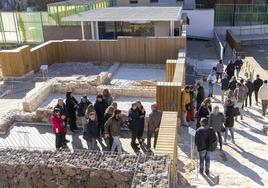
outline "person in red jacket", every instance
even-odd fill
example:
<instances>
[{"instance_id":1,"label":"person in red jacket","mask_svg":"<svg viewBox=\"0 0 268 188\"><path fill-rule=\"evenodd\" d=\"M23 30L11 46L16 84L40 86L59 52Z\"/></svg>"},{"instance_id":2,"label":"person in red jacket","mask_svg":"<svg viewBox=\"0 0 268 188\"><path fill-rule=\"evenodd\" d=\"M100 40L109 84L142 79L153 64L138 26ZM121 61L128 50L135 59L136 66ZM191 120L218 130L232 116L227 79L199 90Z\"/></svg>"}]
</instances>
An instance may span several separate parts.
<instances>
[{"instance_id":1,"label":"person in red jacket","mask_svg":"<svg viewBox=\"0 0 268 188\"><path fill-rule=\"evenodd\" d=\"M60 116L60 109L56 108L55 107L53 113L51 117L52 129L53 135L54 133L56 137L55 138L56 149L58 149L62 147L65 147L64 140L64 115Z\"/></svg>"}]
</instances>

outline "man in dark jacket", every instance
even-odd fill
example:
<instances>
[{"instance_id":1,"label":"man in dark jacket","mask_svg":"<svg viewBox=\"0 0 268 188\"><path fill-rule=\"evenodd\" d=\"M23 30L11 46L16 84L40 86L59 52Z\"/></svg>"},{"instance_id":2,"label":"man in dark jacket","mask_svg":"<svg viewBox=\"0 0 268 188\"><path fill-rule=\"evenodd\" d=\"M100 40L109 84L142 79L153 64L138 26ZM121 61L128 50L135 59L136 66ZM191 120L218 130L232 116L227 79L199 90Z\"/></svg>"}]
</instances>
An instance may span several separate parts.
<instances>
[{"instance_id":1,"label":"man in dark jacket","mask_svg":"<svg viewBox=\"0 0 268 188\"><path fill-rule=\"evenodd\" d=\"M256 81L255 79L253 83L254 85L254 91L255 97L256 105L258 105L258 93L260 88L263 84L263 80L259 78L261 77L258 75L256 77Z\"/></svg>"},{"instance_id":2,"label":"man in dark jacket","mask_svg":"<svg viewBox=\"0 0 268 188\"><path fill-rule=\"evenodd\" d=\"M142 144L144 140L143 138L144 128L145 118L146 112L143 106L140 101L136 101L137 106L137 110L139 113L140 123L140 127L139 125L140 129L138 131L137 136L139 143Z\"/></svg>"},{"instance_id":3,"label":"man in dark jacket","mask_svg":"<svg viewBox=\"0 0 268 188\"><path fill-rule=\"evenodd\" d=\"M58 103L57 104L54 108L54 109L58 109L60 110L60 114L61 118L63 116L65 116L64 121L64 125L63 125L64 127L63 138L65 145L70 141L66 139L67 127L67 113L66 106L63 99L59 98L61 99L58 99Z\"/></svg>"},{"instance_id":4,"label":"man in dark jacket","mask_svg":"<svg viewBox=\"0 0 268 188\"><path fill-rule=\"evenodd\" d=\"M248 89L247 98L245 101L245 107L247 107L248 101L249 98L249 106L252 106L252 94L254 90L254 85L252 81L250 80L252 79L248 79L245 85L246 85Z\"/></svg>"},{"instance_id":5,"label":"man in dark jacket","mask_svg":"<svg viewBox=\"0 0 268 188\"><path fill-rule=\"evenodd\" d=\"M239 74L241 70L241 68L243 64L243 62L240 56L241 55L237 55L237 58L234 63L236 72L236 77L239 78Z\"/></svg>"},{"instance_id":6,"label":"man in dark jacket","mask_svg":"<svg viewBox=\"0 0 268 188\"><path fill-rule=\"evenodd\" d=\"M120 132L121 128L125 127L124 124L124 123L121 117L121 111L119 110L115 110L113 116L106 121L104 128L105 126L105 138L112 136L113 140L111 151L114 152L116 148L119 154L120 153L122 152L122 145L120 139Z\"/></svg>"},{"instance_id":7,"label":"man in dark jacket","mask_svg":"<svg viewBox=\"0 0 268 188\"><path fill-rule=\"evenodd\" d=\"M234 61L230 61L225 70L227 75L228 75L228 78L229 80L234 76L235 66L233 62Z\"/></svg>"},{"instance_id":8,"label":"man in dark jacket","mask_svg":"<svg viewBox=\"0 0 268 188\"><path fill-rule=\"evenodd\" d=\"M132 102L132 107L130 109L128 113L129 121L129 126L132 133L131 144L132 148L135 150L139 149L138 145L140 144L136 144L137 134L138 134L138 130L140 130L140 120L139 113L137 109L137 104L135 101L133 104Z\"/></svg>"},{"instance_id":9,"label":"man in dark jacket","mask_svg":"<svg viewBox=\"0 0 268 188\"><path fill-rule=\"evenodd\" d=\"M80 103L78 105L78 117L79 117L81 121L83 126L87 123L87 121L85 117L85 113L89 104L93 104L87 99L87 96L83 96L82 98L81 96L81 100Z\"/></svg>"},{"instance_id":10,"label":"man in dark jacket","mask_svg":"<svg viewBox=\"0 0 268 188\"><path fill-rule=\"evenodd\" d=\"M89 119L87 124L84 127L84 138L87 142L88 148L90 150L99 150L98 146L97 148L97 144L96 140L99 135L98 124L97 126L96 116L95 112L91 112L89 115Z\"/></svg>"},{"instance_id":11,"label":"man in dark jacket","mask_svg":"<svg viewBox=\"0 0 268 188\"><path fill-rule=\"evenodd\" d=\"M151 139L154 134L154 149L156 146L158 135L159 130L162 116L162 112L160 112L157 108L156 104L153 104L151 107L152 112L149 115L148 127L147 136L147 145L149 150L151 147Z\"/></svg>"},{"instance_id":12,"label":"man in dark jacket","mask_svg":"<svg viewBox=\"0 0 268 188\"><path fill-rule=\"evenodd\" d=\"M76 111L78 108L78 101L72 96L72 92L67 92L66 95L66 106L67 116L69 121L70 129L73 132L80 130L77 128L76 119Z\"/></svg>"},{"instance_id":13,"label":"man in dark jacket","mask_svg":"<svg viewBox=\"0 0 268 188\"><path fill-rule=\"evenodd\" d=\"M103 99L103 95L102 94L98 94L96 98L96 103L95 101L94 108L95 110L97 115L98 127L100 133L99 132L99 137L98 137L100 140L100 135L102 135L104 132L104 116L105 110L106 110L108 106L106 101Z\"/></svg>"},{"instance_id":14,"label":"man in dark jacket","mask_svg":"<svg viewBox=\"0 0 268 188\"><path fill-rule=\"evenodd\" d=\"M198 153L199 151L200 163L200 173L203 174L204 168L204 164L205 166L205 171L206 175L209 175L210 161L210 151L208 151L211 143L212 134L216 134L215 133L215 132L213 133L213 129L209 128L207 128L208 122L207 118L201 118L200 123L200 127L197 129L195 137L195 143L197 147Z\"/></svg>"},{"instance_id":15,"label":"man in dark jacket","mask_svg":"<svg viewBox=\"0 0 268 188\"><path fill-rule=\"evenodd\" d=\"M229 82L227 74L225 74L223 79L221 81L221 97L223 104L224 102L224 100L226 92L229 90Z\"/></svg>"}]
</instances>

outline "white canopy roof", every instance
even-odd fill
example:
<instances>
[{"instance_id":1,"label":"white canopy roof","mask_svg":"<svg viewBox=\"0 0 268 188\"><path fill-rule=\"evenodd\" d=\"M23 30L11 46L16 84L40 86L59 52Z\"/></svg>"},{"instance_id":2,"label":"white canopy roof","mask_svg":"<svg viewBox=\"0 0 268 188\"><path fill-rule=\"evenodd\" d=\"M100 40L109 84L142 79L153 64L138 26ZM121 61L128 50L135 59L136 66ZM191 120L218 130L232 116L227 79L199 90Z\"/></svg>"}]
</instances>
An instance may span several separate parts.
<instances>
[{"instance_id":1,"label":"white canopy roof","mask_svg":"<svg viewBox=\"0 0 268 188\"><path fill-rule=\"evenodd\" d=\"M181 7L156 7L146 6L144 7L116 7L102 8L91 10L62 18L62 21L119 21L126 22L137 21L135 22L144 21L177 21L181 19Z\"/></svg>"}]
</instances>

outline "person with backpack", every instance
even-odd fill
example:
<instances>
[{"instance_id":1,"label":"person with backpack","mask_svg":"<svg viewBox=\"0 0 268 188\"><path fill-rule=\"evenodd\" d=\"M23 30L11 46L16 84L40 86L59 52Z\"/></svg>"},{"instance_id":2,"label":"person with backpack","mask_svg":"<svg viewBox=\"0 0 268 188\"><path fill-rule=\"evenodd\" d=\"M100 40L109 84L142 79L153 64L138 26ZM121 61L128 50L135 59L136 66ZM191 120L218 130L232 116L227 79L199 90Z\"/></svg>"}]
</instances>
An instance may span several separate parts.
<instances>
[{"instance_id":1,"label":"person with backpack","mask_svg":"<svg viewBox=\"0 0 268 188\"><path fill-rule=\"evenodd\" d=\"M93 104L88 100L87 96L82 96L81 99L80 104L79 102L78 107L77 114L80 119L82 123L82 126L84 126L87 122L85 115L87 108L89 104Z\"/></svg>"},{"instance_id":2,"label":"person with backpack","mask_svg":"<svg viewBox=\"0 0 268 188\"><path fill-rule=\"evenodd\" d=\"M238 83L236 78L237 77L233 76L230 81L228 86L230 90L234 91L236 88L237 83Z\"/></svg>"},{"instance_id":3,"label":"person with backpack","mask_svg":"<svg viewBox=\"0 0 268 188\"><path fill-rule=\"evenodd\" d=\"M200 168L199 170L200 174L203 174L204 168L205 165L205 171L206 175L210 176L210 152L215 151L215 150L217 146L217 137L214 130L212 128L208 128L207 125L208 125L208 121L207 118L202 118L200 121L200 127L197 129L195 137L195 144L199 153L200 163Z\"/></svg>"},{"instance_id":4,"label":"person with backpack","mask_svg":"<svg viewBox=\"0 0 268 188\"><path fill-rule=\"evenodd\" d=\"M220 146L220 150L222 150L222 140L221 131L222 133L224 129L225 129L223 125L225 121L225 118L223 113L219 111L219 106L215 106L213 109L212 113L210 113L209 120L209 127L212 127L217 134L218 135L218 139Z\"/></svg>"},{"instance_id":5,"label":"person with backpack","mask_svg":"<svg viewBox=\"0 0 268 188\"><path fill-rule=\"evenodd\" d=\"M212 111L211 102L210 98L206 98L202 103L198 111L197 112L197 121L196 128L199 128L200 126L200 120L203 118L208 118L211 111Z\"/></svg>"}]
</instances>

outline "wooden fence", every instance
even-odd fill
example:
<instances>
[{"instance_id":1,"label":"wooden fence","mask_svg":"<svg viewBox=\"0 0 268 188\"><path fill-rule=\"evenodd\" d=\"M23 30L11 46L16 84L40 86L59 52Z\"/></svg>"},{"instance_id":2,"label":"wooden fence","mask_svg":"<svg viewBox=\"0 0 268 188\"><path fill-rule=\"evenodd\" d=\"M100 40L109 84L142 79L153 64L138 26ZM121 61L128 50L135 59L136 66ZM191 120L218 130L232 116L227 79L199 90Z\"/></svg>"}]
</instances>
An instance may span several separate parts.
<instances>
[{"instance_id":1,"label":"wooden fence","mask_svg":"<svg viewBox=\"0 0 268 188\"><path fill-rule=\"evenodd\" d=\"M241 42L235 35L231 30L227 30L226 33L226 40L230 46L231 48L236 50L236 52L240 52L241 50Z\"/></svg>"},{"instance_id":2,"label":"wooden fence","mask_svg":"<svg viewBox=\"0 0 268 188\"><path fill-rule=\"evenodd\" d=\"M177 58L177 54L178 50L186 47L186 37L119 37L118 40L101 40L97 41L91 40L87 40L83 41L79 40L73 40L51 41L44 43L32 49L27 46L13 50L0 51L0 62L3 68L2 71L3 76L22 76L33 69L36 73L42 64L50 65L55 63L72 62L104 61L117 61L123 63L157 64L162 64L166 62L166 59L173 58Z\"/></svg>"}]
</instances>

